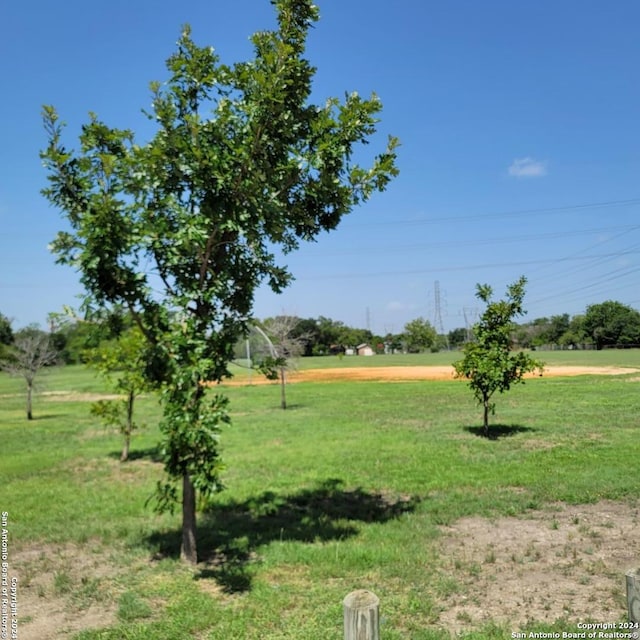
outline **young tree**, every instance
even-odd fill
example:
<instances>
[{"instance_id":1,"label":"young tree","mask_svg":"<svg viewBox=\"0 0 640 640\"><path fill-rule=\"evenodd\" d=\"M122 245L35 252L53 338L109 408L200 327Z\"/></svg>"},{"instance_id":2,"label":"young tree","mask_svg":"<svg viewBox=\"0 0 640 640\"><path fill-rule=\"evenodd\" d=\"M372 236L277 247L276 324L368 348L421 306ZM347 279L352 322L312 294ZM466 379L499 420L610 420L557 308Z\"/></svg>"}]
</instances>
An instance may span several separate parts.
<instances>
[{"instance_id":1,"label":"young tree","mask_svg":"<svg viewBox=\"0 0 640 640\"><path fill-rule=\"evenodd\" d=\"M462 377L469 380L469 386L473 391L476 399L483 407L483 424L485 436L489 435L489 414L495 413L495 403L490 401L496 391L502 393L509 390L511 385L523 382L524 374L538 370L542 374L543 364L521 351L514 354L511 349L511 336L514 326L513 318L524 315L523 305L526 277L521 277L518 281L508 287L506 300L492 301L492 288L488 285L477 285L477 297L487 305L480 320L473 328L474 340L465 344L463 359L454 363L456 377Z\"/></svg>"},{"instance_id":2,"label":"young tree","mask_svg":"<svg viewBox=\"0 0 640 640\"><path fill-rule=\"evenodd\" d=\"M11 375L24 378L27 388L26 413L28 421L33 419L33 394L35 390L35 382L44 367L56 364L58 360L58 353L52 344L50 335L42 331L35 326L31 326L17 332L14 337L13 347L0 361L0 368L6 371Z\"/></svg>"},{"instance_id":3,"label":"young tree","mask_svg":"<svg viewBox=\"0 0 640 640\"><path fill-rule=\"evenodd\" d=\"M151 389L152 385L145 376L146 358L146 343L143 335L138 327L135 325L114 339L101 342L99 346L89 350L86 355L87 364L97 370L100 375L110 383L115 393L122 394L122 398L115 400L100 400L90 406L92 414L100 417L107 426L117 427L124 439L120 460L124 462L128 459L132 434L137 427L134 418L135 400L140 394Z\"/></svg>"},{"instance_id":4,"label":"young tree","mask_svg":"<svg viewBox=\"0 0 640 640\"><path fill-rule=\"evenodd\" d=\"M333 98L322 105L309 104L314 69L304 57L307 33L319 15L311 0L275 0L278 28L253 35L254 60L229 66L221 64L213 49L195 45L186 26L168 63L169 81L152 84L153 106L149 117L159 130L149 142L137 145L132 132L108 127L92 114L80 136L80 149L74 152L62 146L62 127L53 106L43 109L49 143L42 155L51 185L43 192L66 216L72 232L60 232L52 246L60 262L78 268L89 298L99 306L122 304L131 314L149 344L146 375L163 382L163 448L167 480L158 484L160 509L172 506L178 499L178 483L182 484L182 559L196 563L196 492L208 499L221 488L218 439L221 426L228 421L226 397L209 393L204 383L224 379L237 339L246 332L256 289L264 280L277 293L292 279L286 267L277 263L273 246L287 252L337 226L345 213L385 187L396 172L395 138L367 169L354 162L355 150L375 133L380 100L348 94L343 102Z\"/></svg>"},{"instance_id":5,"label":"young tree","mask_svg":"<svg viewBox=\"0 0 640 640\"><path fill-rule=\"evenodd\" d=\"M258 368L263 373L271 380L280 380L281 394L281 406L283 410L287 408L286 393L286 377L288 372L295 369L295 360L303 354L306 341L305 336L295 332L299 319L293 316L282 316L266 319L261 326L256 325L256 329L263 335L268 344L266 351L262 355L262 359Z\"/></svg>"}]
</instances>

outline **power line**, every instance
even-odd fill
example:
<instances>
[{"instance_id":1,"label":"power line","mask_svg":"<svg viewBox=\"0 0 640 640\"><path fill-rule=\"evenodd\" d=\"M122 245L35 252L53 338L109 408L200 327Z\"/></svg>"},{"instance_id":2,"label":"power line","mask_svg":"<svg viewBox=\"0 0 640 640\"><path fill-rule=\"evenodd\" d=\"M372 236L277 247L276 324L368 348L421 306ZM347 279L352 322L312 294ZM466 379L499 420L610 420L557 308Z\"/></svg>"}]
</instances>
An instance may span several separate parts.
<instances>
[{"instance_id":1,"label":"power line","mask_svg":"<svg viewBox=\"0 0 640 640\"><path fill-rule=\"evenodd\" d=\"M620 236L640 228L638 225L619 225L613 226L535 234L524 234L508 236L503 236L499 238L474 239L465 241L456 240L418 244L391 246L381 245L373 247L370 243L364 248L352 248L327 252L319 251L315 256L320 257L327 257L341 255L353 255L370 254L373 248L377 251L377 256L381 250L385 253L405 253L409 251L453 247L510 244L517 242L529 242L567 237L586 236L595 234L621 230Z\"/></svg>"},{"instance_id":2,"label":"power line","mask_svg":"<svg viewBox=\"0 0 640 640\"><path fill-rule=\"evenodd\" d=\"M516 217L525 215L538 214L546 215L563 211L575 211L596 208L636 205L640 204L640 198L635 198L624 200L615 200L554 207L518 210L513 210L493 213L475 214L470 214L459 216L443 216L432 218L371 222L354 223L348 226L386 226L391 225L395 226L416 225L463 221L485 219L492 219L508 217Z\"/></svg>"},{"instance_id":3,"label":"power line","mask_svg":"<svg viewBox=\"0 0 640 640\"><path fill-rule=\"evenodd\" d=\"M393 276L416 275L437 272L468 271L476 271L480 269L501 269L509 267L539 265L558 264L568 262L584 260L590 260L596 258L619 257L627 255L632 255L640 253L640 250L626 250L618 252L578 257L572 257L552 259L491 263L477 264L461 266L443 267L433 267L421 269L398 271L387 271L360 273L343 273L316 275L308 275L296 276L296 280L311 280L334 279L361 278Z\"/></svg>"}]
</instances>

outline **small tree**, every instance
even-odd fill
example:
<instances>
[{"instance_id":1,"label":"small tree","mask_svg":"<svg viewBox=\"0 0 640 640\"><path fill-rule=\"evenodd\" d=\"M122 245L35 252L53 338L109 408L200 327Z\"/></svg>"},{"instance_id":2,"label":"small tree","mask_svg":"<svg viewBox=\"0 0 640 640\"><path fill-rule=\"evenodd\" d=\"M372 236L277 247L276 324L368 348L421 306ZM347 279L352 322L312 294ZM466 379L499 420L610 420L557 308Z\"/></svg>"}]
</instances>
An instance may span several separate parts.
<instances>
[{"instance_id":1,"label":"small tree","mask_svg":"<svg viewBox=\"0 0 640 640\"><path fill-rule=\"evenodd\" d=\"M120 460L124 462L128 459L132 434L137 427L134 421L134 408L136 397L153 387L145 376L146 360L146 342L138 327L133 327L115 339L101 342L100 346L88 351L86 356L88 365L97 370L99 374L109 382L115 392L124 396L116 400L101 400L91 405L91 413L101 418L106 425L118 428L124 439Z\"/></svg>"},{"instance_id":2,"label":"small tree","mask_svg":"<svg viewBox=\"0 0 640 640\"><path fill-rule=\"evenodd\" d=\"M264 355L258 369L271 380L280 380L281 392L281 409L287 409L286 392L286 380L287 372L295 369L295 360L303 354L307 338L304 334L294 334L299 319L293 316L282 316L267 319L263 323L262 328L256 325L256 329L263 335L268 342L268 350Z\"/></svg>"},{"instance_id":3,"label":"small tree","mask_svg":"<svg viewBox=\"0 0 640 640\"><path fill-rule=\"evenodd\" d=\"M14 338L13 347L0 361L0 367L11 375L24 378L27 388L26 410L27 420L33 420L32 404L36 378L45 367L56 364L58 360L58 351L53 347L50 335L42 331L35 326L30 326L16 333Z\"/></svg>"},{"instance_id":4,"label":"small tree","mask_svg":"<svg viewBox=\"0 0 640 640\"><path fill-rule=\"evenodd\" d=\"M542 375L543 363L532 358L522 351L513 354L511 347L511 336L514 326L513 319L524 314L523 305L526 279L524 276L508 287L506 300L492 301L492 288L488 285L477 285L477 297L487 305L478 324L476 324L473 331L475 340L464 345L464 358L454 363L456 377L466 378L479 404L483 405L483 424L485 436L489 435L489 414L495 414L495 404L490 400L496 391L502 393L509 390L511 385L523 382L524 374L539 370Z\"/></svg>"}]
</instances>

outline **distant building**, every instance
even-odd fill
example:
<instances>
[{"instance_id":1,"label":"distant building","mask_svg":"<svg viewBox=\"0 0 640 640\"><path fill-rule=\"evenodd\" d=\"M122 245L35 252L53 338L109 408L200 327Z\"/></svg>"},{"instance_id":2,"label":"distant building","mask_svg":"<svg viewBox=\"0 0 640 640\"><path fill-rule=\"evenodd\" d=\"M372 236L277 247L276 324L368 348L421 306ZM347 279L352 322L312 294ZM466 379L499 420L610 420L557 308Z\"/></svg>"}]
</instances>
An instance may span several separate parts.
<instances>
[{"instance_id":1,"label":"distant building","mask_svg":"<svg viewBox=\"0 0 640 640\"><path fill-rule=\"evenodd\" d=\"M374 352L371 346L365 343L364 343L357 346L356 349L358 355L369 356L373 356Z\"/></svg>"}]
</instances>

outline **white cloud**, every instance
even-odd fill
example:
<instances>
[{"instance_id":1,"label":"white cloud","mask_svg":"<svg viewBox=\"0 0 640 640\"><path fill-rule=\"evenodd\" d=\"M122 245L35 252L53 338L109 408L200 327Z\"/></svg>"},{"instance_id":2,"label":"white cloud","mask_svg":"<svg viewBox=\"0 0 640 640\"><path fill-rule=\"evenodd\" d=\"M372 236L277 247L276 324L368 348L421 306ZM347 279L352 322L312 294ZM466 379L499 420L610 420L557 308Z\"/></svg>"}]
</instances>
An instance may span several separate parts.
<instances>
[{"instance_id":1,"label":"white cloud","mask_svg":"<svg viewBox=\"0 0 640 640\"><path fill-rule=\"evenodd\" d=\"M508 168L508 172L510 176L527 178L532 177L540 177L546 175L547 173L546 163L534 159L530 157L525 157L523 158L516 158Z\"/></svg>"}]
</instances>

